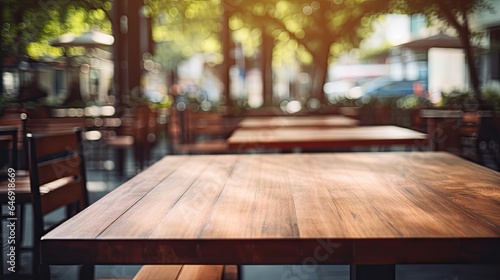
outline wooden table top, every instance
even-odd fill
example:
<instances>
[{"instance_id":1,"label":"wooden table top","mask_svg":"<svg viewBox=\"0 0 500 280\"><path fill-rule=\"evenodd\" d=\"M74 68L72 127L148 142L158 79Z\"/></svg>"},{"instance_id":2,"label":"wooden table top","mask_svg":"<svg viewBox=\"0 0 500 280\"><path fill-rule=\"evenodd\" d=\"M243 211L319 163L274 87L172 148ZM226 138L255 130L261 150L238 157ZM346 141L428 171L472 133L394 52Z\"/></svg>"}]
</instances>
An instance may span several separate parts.
<instances>
[{"instance_id":1,"label":"wooden table top","mask_svg":"<svg viewBox=\"0 0 500 280\"><path fill-rule=\"evenodd\" d=\"M463 114L463 111L459 110L448 110L428 109L421 109L419 113L422 118L432 118L430 119L437 118L462 118Z\"/></svg>"},{"instance_id":2,"label":"wooden table top","mask_svg":"<svg viewBox=\"0 0 500 280\"><path fill-rule=\"evenodd\" d=\"M292 149L296 148L311 149L340 148L350 148L360 146L380 146L403 145L418 145L427 144L427 134L400 127L387 125L388 126L365 126L342 128L270 128L257 130L240 128L235 130L228 140L229 148L233 150L264 149Z\"/></svg>"},{"instance_id":3,"label":"wooden table top","mask_svg":"<svg viewBox=\"0 0 500 280\"><path fill-rule=\"evenodd\" d=\"M359 121L348 117L335 115L333 116L286 116L264 117L248 117L242 120L237 126L241 128L252 129L289 127L353 127L359 125Z\"/></svg>"},{"instance_id":4,"label":"wooden table top","mask_svg":"<svg viewBox=\"0 0 500 280\"><path fill-rule=\"evenodd\" d=\"M183 263L254 264L301 263L310 258L318 263L356 264L419 263L500 263L500 173L472 163L450 154L441 152L392 152L388 153L253 154L223 155L167 156L46 235L41 239L43 262L47 264L110 263Z\"/></svg>"}]
</instances>

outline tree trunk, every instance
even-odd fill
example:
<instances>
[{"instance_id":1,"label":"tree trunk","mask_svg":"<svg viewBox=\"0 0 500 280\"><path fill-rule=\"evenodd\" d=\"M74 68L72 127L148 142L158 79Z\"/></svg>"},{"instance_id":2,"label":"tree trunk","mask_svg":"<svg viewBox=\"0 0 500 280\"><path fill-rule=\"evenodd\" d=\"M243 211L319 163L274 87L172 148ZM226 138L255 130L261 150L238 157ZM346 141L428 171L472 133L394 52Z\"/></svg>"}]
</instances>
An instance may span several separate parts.
<instances>
[{"instance_id":1,"label":"tree trunk","mask_svg":"<svg viewBox=\"0 0 500 280\"><path fill-rule=\"evenodd\" d=\"M469 15L467 10L463 10L461 14L463 23L459 23L457 16L452 13L450 8L445 2L437 0L436 3L446 19L449 24L457 31L463 47L465 53L466 59L468 65L470 81L476 98L477 100L477 104L474 104L475 109L479 108L483 106L482 98L480 90L480 84L478 70L477 70L474 56L473 49L471 42L471 36L469 24Z\"/></svg>"},{"instance_id":2,"label":"tree trunk","mask_svg":"<svg viewBox=\"0 0 500 280\"><path fill-rule=\"evenodd\" d=\"M138 101L142 94L141 84L142 68L142 56L140 42L141 35L140 18L139 14L142 7L142 1L137 1L129 0L127 4L128 29L127 36L127 46L128 50L127 57L128 57L127 61L128 65L127 69L128 75L128 87L125 91L133 98L131 101Z\"/></svg>"},{"instance_id":3,"label":"tree trunk","mask_svg":"<svg viewBox=\"0 0 500 280\"><path fill-rule=\"evenodd\" d=\"M262 48L261 67L263 86L264 107L273 107L273 84L272 61L272 55L274 43L273 38L270 34L266 33L265 28L263 28L262 33L263 35L262 40Z\"/></svg>"},{"instance_id":4,"label":"tree trunk","mask_svg":"<svg viewBox=\"0 0 500 280\"><path fill-rule=\"evenodd\" d=\"M329 48L330 44L326 43L320 49L314 57L314 62L316 70L315 71L316 74L313 80L312 94L311 97L317 98L320 102L323 105L327 103L326 97L324 93L323 88L327 80L328 75L328 68Z\"/></svg>"},{"instance_id":5,"label":"tree trunk","mask_svg":"<svg viewBox=\"0 0 500 280\"><path fill-rule=\"evenodd\" d=\"M322 15L317 19L320 27L320 34L328 34L319 47L319 50L313 55L315 67L317 68L312 91L312 96L319 100L321 105L326 105L327 103L326 97L323 88L327 80L328 68L328 62L330 54L330 46L335 42L334 38L331 34L332 32L327 28L329 20L324 13Z\"/></svg>"},{"instance_id":6,"label":"tree trunk","mask_svg":"<svg viewBox=\"0 0 500 280\"><path fill-rule=\"evenodd\" d=\"M222 103L230 108L234 105L233 104L230 92L230 77L229 73L231 66L235 63L231 57L231 51L232 47L231 40L231 32L229 26L229 21L230 15L229 11L225 10L224 9L222 17L222 28L221 37L223 56L224 58L222 74L222 83L224 87L223 92L223 101Z\"/></svg>"},{"instance_id":7,"label":"tree trunk","mask_svg":"<svg viewBox=\"0 0 500 280\"><path fill-rule=\"evenodd\" d=\"M4 91L3 77L4 73L4 53L5 53L2 47L1 48L2 43L1 36L0 37L0 80L0 96L3 95Z\"/></svg>"},{"instance_id":8,"label":"tree trunk","mask_svg":"<svg viewBox=\"0 0 500 280\"><path fill-rule=\"evenodd\" d=\"M121 105L122 99L122 94L128 87L126 76L127 75L126 70L124 66L126 62L126 35L122 33L121 22L121 18L125 13L124 6L124 1L113 1L112 20L112 32L115 39L113 46L114 73L113 78L113 91L115 98L115 105L117 106Z\"/></svg>"},{"instance_id":9,"label":"tree trunk","mask_svg":"<svg viewBox=\"0 0 500 280\"><path fill-rule=\"evenodd\" d=\"M470 42L470 33L467 27L466 27L460 32L460 36L463 46L468 67L471 85L478 103L477 105L480 107L483 105L480 87L480 82L474 54L473 47Z\"/></svg>"}]
</instances>

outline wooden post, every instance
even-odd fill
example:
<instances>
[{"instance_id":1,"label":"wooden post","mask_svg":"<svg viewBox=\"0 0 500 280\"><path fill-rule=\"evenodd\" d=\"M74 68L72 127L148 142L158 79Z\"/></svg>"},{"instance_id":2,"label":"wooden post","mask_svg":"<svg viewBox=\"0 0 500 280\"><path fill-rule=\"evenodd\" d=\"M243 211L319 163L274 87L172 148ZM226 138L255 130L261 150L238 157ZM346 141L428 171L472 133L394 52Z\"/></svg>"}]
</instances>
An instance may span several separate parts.
<instances>
[{"instance_id":1,"label":"wooden post","mask_svg":"<svg viewBox=\"0 0 500 280\"><path fill-rule=\"evenodd\" d=\"M141 42L141 24L140 15L143 4L143 1L129 0L127 8L127 23L128 21L127 44L128 50L127 57L128 87L125 91L129 94L139 94L141 89L142 63Z\"/></svg>"},{"instance_id":2,"label":"wooden post","mask_svg":"<svg viewBox=\"0 0 500 280\"><path fill-rule=\"evenodd\" d=\"M126 62L127 58L126 35L125 23L124 21L126 13L126 1L113 1L112 22L112 30L115 41L113 47L114 68L113 85L113 90L116 101L115 105L119 107L124 92L128 88Z\"/></svg>"}]
</instances>

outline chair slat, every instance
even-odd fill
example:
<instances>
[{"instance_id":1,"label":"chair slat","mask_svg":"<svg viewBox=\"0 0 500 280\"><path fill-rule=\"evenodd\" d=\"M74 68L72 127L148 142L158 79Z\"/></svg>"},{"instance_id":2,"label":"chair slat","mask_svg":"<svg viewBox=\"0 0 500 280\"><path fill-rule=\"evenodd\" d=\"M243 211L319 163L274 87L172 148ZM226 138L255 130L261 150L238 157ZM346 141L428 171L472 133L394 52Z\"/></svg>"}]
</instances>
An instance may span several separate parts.
<instances>
[{"instance_id":1,"label":"chair slat","mask_svg":"<svg viewBox=\"0 0 500 280\"><path fill-rule=\"evenodd\" d=\"M78 144L77 140L73 134L62 134L56 133L58 134L53 134L46 136L42 138L38 138L36 143L37 149L37 158L41 158L60 153L78 149Z\"/></svg>"},{"instance_id":2,"label":"chair slat","mask_svg":"<svg viewBox=\"0 0 500 280\"><path fill-rule=\"evenodd\" d=\"M39 185L43 185L50 182L66 177L75 176L81 174L80 167L80 163L81 159L78 155L74 154L71 156L63 156L63 157L39 164L38 171L39 169L38 175Z\"/></svg>"},{"instance_id":3,"label":"chair slat","mask_svg":"<svg viewBox=\"0 0 500 280\"><path fill-rule=\"evenodd\" d=\"M82 182L72 182L55 188L44 194L41 194L42 206L42 212L44 215L59 208L84 199L84 195L82 192Z\"/></svg>"}]
</instances>

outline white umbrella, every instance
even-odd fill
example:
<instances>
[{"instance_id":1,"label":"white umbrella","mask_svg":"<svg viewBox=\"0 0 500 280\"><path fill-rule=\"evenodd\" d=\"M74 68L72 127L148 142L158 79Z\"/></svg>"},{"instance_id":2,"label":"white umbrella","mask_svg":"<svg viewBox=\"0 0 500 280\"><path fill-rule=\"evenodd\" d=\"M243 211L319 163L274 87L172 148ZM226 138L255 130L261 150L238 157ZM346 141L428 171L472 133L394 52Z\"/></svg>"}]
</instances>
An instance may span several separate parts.
<instances>
[{"instance_id":1,"label":"white umbrella","mask_svg":"<svg viewBox=\"0 0 500 280\"><path fill-rule=\"evenodd\" d=\"M97 31L92 30L84 33L80 35L76 36L73 34L64 34L53 40L50 43L51 46L68 47L85 47L90 48L110 46L114 43L114 37L110 35Z\"/></svg>"},{"instance_id":2,"label":"white umbrella","mask_svg":"<svg viewBox=\"0 0 500 280\"><path fill-rule=\"evenodd\" d=\"M94 30L91 30L80 35L76 36L72 34L64 34L53 40L49 44L52 46L65 47L63 48L74 47L97 48L105 47L113 45L114 41L114 37L110 35ZM69 67L69 64L66 65ZM92 60L90 63L92 64Z\"/></svg>"}]
</instances>

